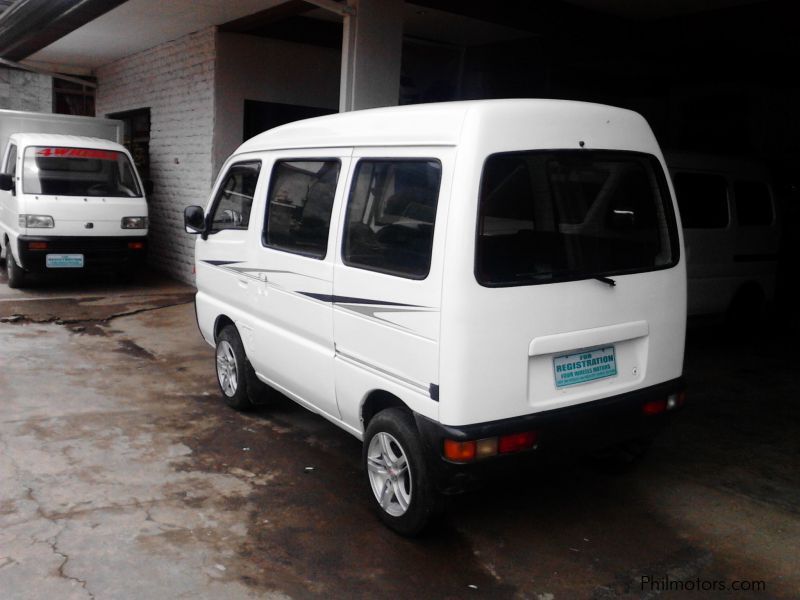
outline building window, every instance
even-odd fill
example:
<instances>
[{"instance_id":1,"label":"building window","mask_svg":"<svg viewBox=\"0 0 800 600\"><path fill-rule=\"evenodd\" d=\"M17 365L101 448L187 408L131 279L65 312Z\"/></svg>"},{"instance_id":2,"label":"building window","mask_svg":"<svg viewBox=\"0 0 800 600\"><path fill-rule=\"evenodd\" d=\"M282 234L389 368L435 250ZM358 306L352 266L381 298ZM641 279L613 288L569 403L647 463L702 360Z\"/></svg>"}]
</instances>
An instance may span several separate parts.
<instances>
[{"instance_id":1,"label":"building window","mask_svg":"<svg viewBox=\"0 0 800 600\"><path fill-rule=\"evenodd\" d=\"M331 114L337 112L331 109L279 103L244 100L243 142L258 134L278 126L299 120Z\"/></svg>"},{"instance_id":2,"label":"building window","mask_svg":"<svg viewBox=\"0 0 800 600\"><path fill-rule=\"evenodd\" d=\"M108 114L106 118L122 120L124 124L124 136L123 145L128 149L132 156L136 167L143 180L150 180L149 157L150 125L150 108L144 108L125 112Z\"/></svg>"},{"instance_id":3,"label":"building window","mask_svg":"<svg viewBox=\"0 0 800 600\"><path fill-rule=\"evenodd\" d=\"M83 116L95 116L95 88L87 85L82 85L76 82L63 80L56 77L53 80L53 109L54 113Z\"/></svg>"}]
</instances>

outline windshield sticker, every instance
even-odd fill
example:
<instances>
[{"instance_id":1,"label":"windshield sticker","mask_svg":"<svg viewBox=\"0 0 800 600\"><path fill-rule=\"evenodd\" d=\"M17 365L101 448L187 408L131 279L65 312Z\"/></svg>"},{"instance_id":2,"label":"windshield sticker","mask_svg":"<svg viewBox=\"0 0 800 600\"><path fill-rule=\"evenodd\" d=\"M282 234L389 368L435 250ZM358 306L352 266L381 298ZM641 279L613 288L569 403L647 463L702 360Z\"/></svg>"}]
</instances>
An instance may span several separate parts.
<instances>
[{"instance_id":1,"label":"windshield sticker","mask_svg":"<svg viewBox=\"0 0 800 600\"><path fill-rule=\"evenodd\" d=\"M52 148L41 148L36 151L36 157L54 157L94 159L112 161L116 161L119 156L119 152L94 149L77 148L50 147Z\"/></svg>"}]
</instances>

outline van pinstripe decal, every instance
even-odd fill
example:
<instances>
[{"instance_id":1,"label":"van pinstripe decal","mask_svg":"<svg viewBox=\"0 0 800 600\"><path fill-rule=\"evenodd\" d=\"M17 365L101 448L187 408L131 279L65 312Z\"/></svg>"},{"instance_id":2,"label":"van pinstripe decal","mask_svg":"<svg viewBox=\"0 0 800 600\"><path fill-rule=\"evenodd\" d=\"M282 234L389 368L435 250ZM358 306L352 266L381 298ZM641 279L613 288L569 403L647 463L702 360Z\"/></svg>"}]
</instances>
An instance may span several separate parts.
<instances>
[{"instance_id":1,"label":"van pinstripe decal","mask_svg":"<svg viewBox=\"0 0 800 600\"><path fill-rule=\"evenodd\" d=\"M213 260L203 260L203 262L207 263L213 266L217 266L222 267L229 265L235 264L239 264L243 261L235 261Z\"/></svg>"},{"instance_id":2,"label":"van pinstripe decal","mask_svg":"<svg viewBox=\"0 0 800 600\"><path fill-rule=\"evenodd\" d=\"M369 305L398 307L424 309L425 307L414 305L403 304L394 302L353 297L330 295L307 292L297 291L301 294L327 303Z\"/></svg>"},{"instance_id":3,"label":"van pinstripe decal","mask_svg":"<svg viewBox=\"0 0 800 600\"><path fill-rule=\"evenodd\" d=\"M394 328L421 336L420 332L382 317L377 313L384 313L439 312L434 308L400 303L382 300L325 294L289 289L270 280L270 285L280 289L287 293L298 295L319 302L332 305L339 309L381 322ZM231 266L244 264L244 261L203 260L206 264L258 281L266 281L258 277L259 274L283 274L292 275L325 281L327 280L310 275L284 270L273 270L243 266ZM424 339L431 339L423 335Z\"/></svg>"}]
</instances>

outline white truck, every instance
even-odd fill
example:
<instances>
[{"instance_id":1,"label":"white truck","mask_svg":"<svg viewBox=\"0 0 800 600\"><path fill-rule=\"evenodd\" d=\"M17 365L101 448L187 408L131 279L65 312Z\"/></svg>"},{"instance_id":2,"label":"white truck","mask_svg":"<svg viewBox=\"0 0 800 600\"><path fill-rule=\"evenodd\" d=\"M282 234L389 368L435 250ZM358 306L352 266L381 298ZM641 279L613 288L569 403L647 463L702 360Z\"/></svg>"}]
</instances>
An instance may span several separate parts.
<instances>
[{"instance_id":1,"label":"white truck","mask_svg":"<svg viewBox=\"0 0 800 600\"><path fill-rule=\"evenodd\" d=\"M27 272L50 272L55 270L111 267L131 270L143 262L147 245L148 211L143 184L135 168L131 155L122 145L123 122L114 120L0 110L0 141L3 151L0 167L0 256L5 262L9 287L23 287Z\"/></svg>"}]
</instances>

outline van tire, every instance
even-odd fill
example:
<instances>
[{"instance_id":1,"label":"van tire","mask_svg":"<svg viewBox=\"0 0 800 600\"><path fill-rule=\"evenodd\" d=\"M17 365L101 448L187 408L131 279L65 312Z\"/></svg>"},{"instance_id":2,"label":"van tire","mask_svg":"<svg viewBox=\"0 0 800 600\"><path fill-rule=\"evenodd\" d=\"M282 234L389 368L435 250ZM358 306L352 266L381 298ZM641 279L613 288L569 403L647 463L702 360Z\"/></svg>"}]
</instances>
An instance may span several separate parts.
<instances>
[{"instance_id":1,"label":"van tire","mask_svg":"<svg viewBox=\"0 0 800 600\"><path fill-rule=\"evenodd\" d=\"M423 532L442 512L444 499L434 487L419 435L412 417L407 411L397 408L382 410L370 420L364 439L362 462L366 478L369 497L382 522L398 534L409 537L413 537ZM394 467L401 472L387 473L389 467ZM407 466L402 472L402 464Z\"/></svg>"},{"instance_id":2,"label":"van tire","mask_svg":"<svg viewBox=\"0 0 800 600\"><path fill-rule=\"evenodd\" d=\"M255 374L246 356L242 342L237 330L234 325L228 325L222 330L217 339L215 354L215 368L218 383L223 399L228 406L236 410L243 411L252 410L253 404L249 388Z\"/></svg>"},{"instance_id":3,"label":"van tire","mask_svg":"<svg viewBox=\"0 0 800 600\"><path fill-rule=\"evenodd\" d=\"M5 248L5 256L6 254L5 265L8 282L7 280L8 288L17 289L24 287L25 272L16 262L11 251L10 244L7 240Z\"/></svg>"}]
</instances>

